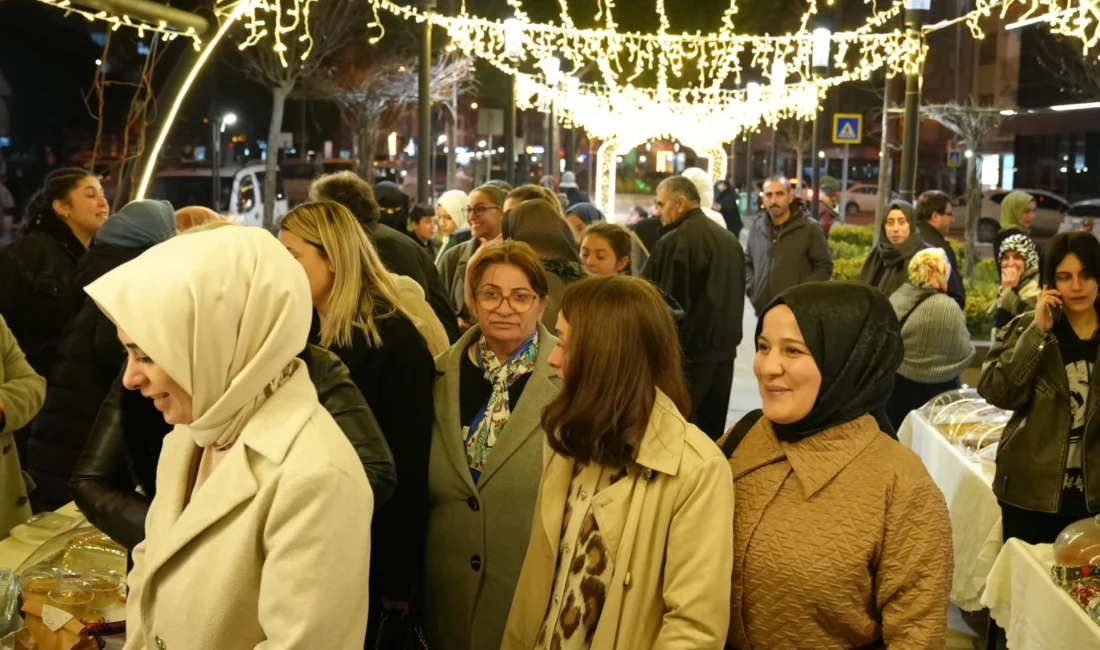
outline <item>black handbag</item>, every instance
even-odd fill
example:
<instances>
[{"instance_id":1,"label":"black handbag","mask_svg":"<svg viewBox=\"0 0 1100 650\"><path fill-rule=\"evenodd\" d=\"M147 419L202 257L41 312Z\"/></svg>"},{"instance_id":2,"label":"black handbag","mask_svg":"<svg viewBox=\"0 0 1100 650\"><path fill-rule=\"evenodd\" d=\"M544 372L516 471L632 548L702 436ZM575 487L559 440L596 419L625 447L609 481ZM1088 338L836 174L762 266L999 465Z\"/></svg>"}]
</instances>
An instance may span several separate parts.
<instances>
[{"instance_id":1,"label":"black handbag","mask_svg":"<svg viewBox=\"0 0 1100 650\"><path fill-rule=\"evenodd\" d=\"M415 611L403 616L382 611L379 621L379 626L373 650L429 650L424 634L421 616Z\"/></svg>"}]
</instances>

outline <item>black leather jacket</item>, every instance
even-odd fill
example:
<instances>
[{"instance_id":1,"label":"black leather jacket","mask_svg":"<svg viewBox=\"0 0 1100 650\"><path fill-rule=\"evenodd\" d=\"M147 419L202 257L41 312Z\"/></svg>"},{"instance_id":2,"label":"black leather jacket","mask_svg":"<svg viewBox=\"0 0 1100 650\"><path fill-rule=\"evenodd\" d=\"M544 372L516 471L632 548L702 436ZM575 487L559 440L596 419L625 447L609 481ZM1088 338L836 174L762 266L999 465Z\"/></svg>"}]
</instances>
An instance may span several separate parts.
<instances>
[{"instance_id":1,"label":"black leather jacket","mask_svg":"<svg viewBox=\"0 0 1100 650\"><path fill-rule=\"evenodd\" d=\"M70 486L75 503L93 525L119 543L131 550L144 538L145 518L155 492L156 466L163 438L171 429L149 401L136 392L122 389L121 374L113 385L97 417L88 442L74 471ZM397 482L394 458L377 422L361 393L351 379L348 369L334 354L317 346L309 345L298 357L305 361L321 402L347 436L361 460L374 493L375 509L387 502L394 492ZM134 490L139 485L144 493Z\"/></svg>"}]
</instances>

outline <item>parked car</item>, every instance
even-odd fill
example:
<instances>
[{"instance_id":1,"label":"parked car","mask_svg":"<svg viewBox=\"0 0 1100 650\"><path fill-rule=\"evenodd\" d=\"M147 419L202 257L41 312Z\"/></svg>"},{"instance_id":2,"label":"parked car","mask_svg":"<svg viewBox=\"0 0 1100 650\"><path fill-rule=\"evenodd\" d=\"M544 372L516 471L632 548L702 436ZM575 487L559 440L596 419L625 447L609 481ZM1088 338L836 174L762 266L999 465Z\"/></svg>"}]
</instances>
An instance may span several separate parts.
<instances>
[{"instance_id":1,"label":"parked car","mask_svg":"<svg viewBox=\"0 0 1100 650\"><path fill-rule=\"evenodd\" d=\"M245 226L263 226L263 204L262 191L265 175L265 165L256 163L242 166L225 166L220 169L220 196L216 206L212 200L213 173L210 167L189 167L166 169L158 174L149 193L149 198L170 201L176 208L195 205L209 207ZM276 198L274 216L276 220L289 211L289 207L281 173L276 177Z\"/></svg>"},{"instance_id":2,"label":"parked car","mask_svg":"<svg viewBox=\"0 0 1100 650\"><path fill-rule=\"evenodd\" d=\"M1070 208L1069 203L1062 197L1049 191L1041 190L1021 189L1033 197L1036 202L1036 216L1030 228L1030 234L1037 246L1041 247L1060 230L1065 212ZM1005 197L1013 190L997 189L984 189L982 194L977 236L979 242L992 242L1000 228L1000 206ZM965 196L956 200L957 208L953 231L965 231Z\"/></svg>"},{"instance_id":3,"label":"parked car","mask_svg":"<svg viewBox=\"0 0 1100 650\"><path fill-rule=\"evenodd\" d=\"M1100 217L1100 199L1089 199L1072 204L1065 214L1059 232L1091 232L1100 240L1100 228L1096 227L1095 223Z\"/></svg>"},{"instance_id":4,"label":"parked car","mask_svg":"<svg viewBox=\"0 0 1100 650\"><path fill-rule=\"evenodd\" d=\"M847 191L846 202L844 208L846 214L851 214L859 212L875 213L877 209L878 195L878 188L877 184L871 184L857 183L849 186ZM898 199L900 195L895 191L888 191L889 200Z\"/></svg>"},{"instance_id":5,"label":"parked car","mask_svg":"<svg viewBox=\"0 0 1100 650\"><path fill-rule=\"evenodd\" d=\"M289 206L293 207L309 200L309 190L313 181L324 172L320 163L299 159L289 159L283 161L280 166L280 170L284 179L284 184Z\"/></svg>"}]
</instances>

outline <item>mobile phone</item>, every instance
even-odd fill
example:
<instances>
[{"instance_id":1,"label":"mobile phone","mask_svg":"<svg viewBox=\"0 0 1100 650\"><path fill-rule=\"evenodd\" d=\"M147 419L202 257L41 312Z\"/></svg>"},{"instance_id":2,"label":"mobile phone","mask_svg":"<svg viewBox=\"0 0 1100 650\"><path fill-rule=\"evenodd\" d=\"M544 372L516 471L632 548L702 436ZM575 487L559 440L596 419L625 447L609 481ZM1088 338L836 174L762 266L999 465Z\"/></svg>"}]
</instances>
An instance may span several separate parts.
<instances>
[{"instance_id":1,"label":"mobile phone","mask_svg":"<svg viewBox=\"0 0 1100 650\"><path fill-rule=\"evenodd\" d=\"M1063 311L1060 306L1051 304L1052 305L1048 305L1048 309L1052 317L1053 323L1059 323L1063 315Z\"/></svg>"}]
</instances>

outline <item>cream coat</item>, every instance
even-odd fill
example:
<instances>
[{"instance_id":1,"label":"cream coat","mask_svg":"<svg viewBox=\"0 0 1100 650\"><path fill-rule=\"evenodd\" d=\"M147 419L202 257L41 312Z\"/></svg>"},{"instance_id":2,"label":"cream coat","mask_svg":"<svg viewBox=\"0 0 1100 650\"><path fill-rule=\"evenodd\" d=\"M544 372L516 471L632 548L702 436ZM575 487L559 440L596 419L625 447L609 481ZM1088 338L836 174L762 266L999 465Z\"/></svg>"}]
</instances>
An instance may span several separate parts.
<instances>
[{"instance_id":1,"label":"cream coat","mask_svg":"<svg viewBox=\"0 0 1100 650\"><path fill-rule=\"evenodd\" d=\"M615 557L613 578L589 650L720 650L725 644L728 623L732 565L734 493L731 469L717 446L696 427L687 423L667 396L660 391L636 460L642 469L633 480L621 480L593 497L592 506L602 535L609 540ZM574 469L574 460L548 451L531 539L510 612L502 650L532 650L536 645L554 583L566 500Z\"/></svg>"},{"instance_id":2,"label":"cream coat","mask_svg":"<svg viewBox=\"0 0 1100 650\"><path fill-rule=\"evenodd\" d=\"M184 509L191 464L198 448L185 428L178 427L166 438L157 472L158 490L146 521L146 540L135 549L127 613L127 650L281 650L288 649L363 650L368 610L369 541L373 501L367 479L347 439L319 403L306 369L302 366L257 410L218 466Z\"/></svg>"},{"instance_id":3,"label":"cream coat","mask_svg":"<svg viewBox=\"0 0 1100 650\"><path fill-rule=\"evenodd\" d=\"M540 345L536 365L492 453L477 486L472 481L464 450L459 411L459 378L461 358L481 333L476 325L435 362L440 375L434 388L435 410L429 480L430 499L425 568L426 626L431 650L494 650L498 649L529 538L543 457L544 434L540 425L542 410L559 392L557 372L546 364L557 340L539 324Z\"/></svg>"}]
</instances>

